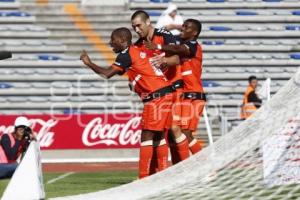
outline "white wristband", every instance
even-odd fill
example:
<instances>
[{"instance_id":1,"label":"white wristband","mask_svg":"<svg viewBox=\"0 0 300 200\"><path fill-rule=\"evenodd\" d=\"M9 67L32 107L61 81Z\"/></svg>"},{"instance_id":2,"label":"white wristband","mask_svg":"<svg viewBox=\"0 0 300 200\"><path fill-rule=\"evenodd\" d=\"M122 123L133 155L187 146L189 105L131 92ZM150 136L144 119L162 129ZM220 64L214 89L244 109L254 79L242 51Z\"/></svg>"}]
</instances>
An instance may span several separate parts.
<instances>
[{"instance_id":1,"label":"white wristband","mask_svg":"<svg viewBox=\"0 0 300 200\"><path fill-rule=\"evenodd\" d=\"M157 48L158 50L162 50L162 45L158 44L157 43Z\"/></svg>"}]
</instances>

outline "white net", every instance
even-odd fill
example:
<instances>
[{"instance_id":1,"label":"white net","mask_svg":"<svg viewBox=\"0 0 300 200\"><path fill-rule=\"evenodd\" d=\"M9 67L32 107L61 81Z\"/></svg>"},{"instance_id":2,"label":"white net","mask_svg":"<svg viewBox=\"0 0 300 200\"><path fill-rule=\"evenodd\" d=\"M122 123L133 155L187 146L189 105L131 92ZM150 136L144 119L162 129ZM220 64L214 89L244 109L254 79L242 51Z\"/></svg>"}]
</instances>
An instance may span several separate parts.
<instances>
[{"instance_id":1,"label":"white net","mask_svg":"<svg viewBox=\"0 0 300 200\"><path fill-rule=\"evenodd\" d=\"M218 140L213 147L209 146L197 154L182 162L162 172L147 178L118 187L103 191L81 195L59 198L56 199L161 199L212 199L210 200L230 199L300 199L300 184L287 184L294 181L299 182L300 156L299 148L300 142L300 68L295 75L277 94L273 96L271 100L255 113L252 118L245 121L232 131Z\"/></svg>"}]
</instances>

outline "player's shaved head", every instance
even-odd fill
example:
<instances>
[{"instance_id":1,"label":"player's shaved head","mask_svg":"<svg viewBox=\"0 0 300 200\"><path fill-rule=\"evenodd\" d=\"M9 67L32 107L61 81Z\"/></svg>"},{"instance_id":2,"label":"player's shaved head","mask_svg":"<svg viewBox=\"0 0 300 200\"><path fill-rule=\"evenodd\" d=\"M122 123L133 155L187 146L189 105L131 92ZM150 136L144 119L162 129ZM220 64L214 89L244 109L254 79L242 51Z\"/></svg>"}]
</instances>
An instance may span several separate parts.
<instances>
[{"instance_id":1,"label":"player's shaved head","mask_svg":"<svg viewBox=\"0 0 300 200\"><path fill-rule=\"evenodd\" d=\"M200 21L195 19L188 19L184 21L192 24L194 29L197 31L197 36L196 34L195 38L199 38L198 37L201 31L202 27L202 25Z\"/></svg>"},{"instance_id":2,"label":"player's shaved head","mask_svg":"<svg viewBox=\"0 0 300 200\"><path fill-rule=\"evenodd\" d=\"M123 40L129 42L127 43L131 43L132 37L132 35L129 29L125 27L120 27L122 28L118 28L113 31L111 35L114 37L117 37L122 39Z\"/></svg>"},{"instance_id":3,"label":"player's shaved head","mask_svg":"<svg viewBox=\"0 0 300 200\"><path fill-rule=\"evenodd\" d=\"M145 23L147 19L150 19L150 17L147 12L146 12L142 10L138 10L134 12L131 17L131 21L138 17L140 17Z\"/></svg>"}]
</instances>

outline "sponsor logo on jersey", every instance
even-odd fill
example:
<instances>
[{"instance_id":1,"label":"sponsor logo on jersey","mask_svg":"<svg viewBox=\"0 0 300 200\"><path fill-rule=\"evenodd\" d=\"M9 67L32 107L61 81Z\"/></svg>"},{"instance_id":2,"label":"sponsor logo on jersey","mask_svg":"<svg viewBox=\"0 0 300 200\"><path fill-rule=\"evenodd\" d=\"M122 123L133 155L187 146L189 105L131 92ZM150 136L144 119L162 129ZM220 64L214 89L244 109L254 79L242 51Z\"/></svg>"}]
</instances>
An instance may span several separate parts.
<instances>
[{"instance_id":1,"label":"sponsor logo on jersey","mask_svg":"<svg viewBox=\"0 0 300 200\"><path fill-rule=\"evenodd\" d=\"M140 56L142 59L146 58L146 53L144 52L140 52Z\"/></svg>"}]
</instances>

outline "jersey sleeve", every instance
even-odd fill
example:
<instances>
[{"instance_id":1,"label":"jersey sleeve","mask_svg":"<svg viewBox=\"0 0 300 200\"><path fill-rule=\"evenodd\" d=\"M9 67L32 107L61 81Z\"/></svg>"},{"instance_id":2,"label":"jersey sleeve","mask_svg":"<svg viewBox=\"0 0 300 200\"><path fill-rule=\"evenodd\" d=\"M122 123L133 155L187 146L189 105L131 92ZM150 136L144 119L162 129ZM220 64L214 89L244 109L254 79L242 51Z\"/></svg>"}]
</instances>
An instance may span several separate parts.
<instances>
[{"instance_id":1,"label":"jersey sleeve","mask_svg":"<svg viewBox=\"0 0 300 200\"><path fill-rule=\"evenodd\" d=\"M171 35L173 34L167 31L166 31L162 33L163 37L165 46L166 45L175 45L176 43L176 39L174 35Z\"/></svg>"},{"instance_id":2,"label":"jersey sleeve","mask_svg":"<svg viewBox=\"0 0 300 200\"><path fill-rule=\"evenodd\" d=\"M188 48L190 53L190 57L194 57L196 55L197 49L197 41L192 41L194 40L186 42L183 44Z\"/></svg>"},{"instance_id":3,"label":"jersey sleeve","mask_svg":"<svg viewBox=\"0 0 300 200\"><path fill-rule=\"evenodd\" d=\"M112 65L113 68L119 70L120 72L119 74L121 75L125 73L132 64L131 58L128 52L124 53L120 53L117 57L115 61Z\"/></svg>"}]
</instances>

